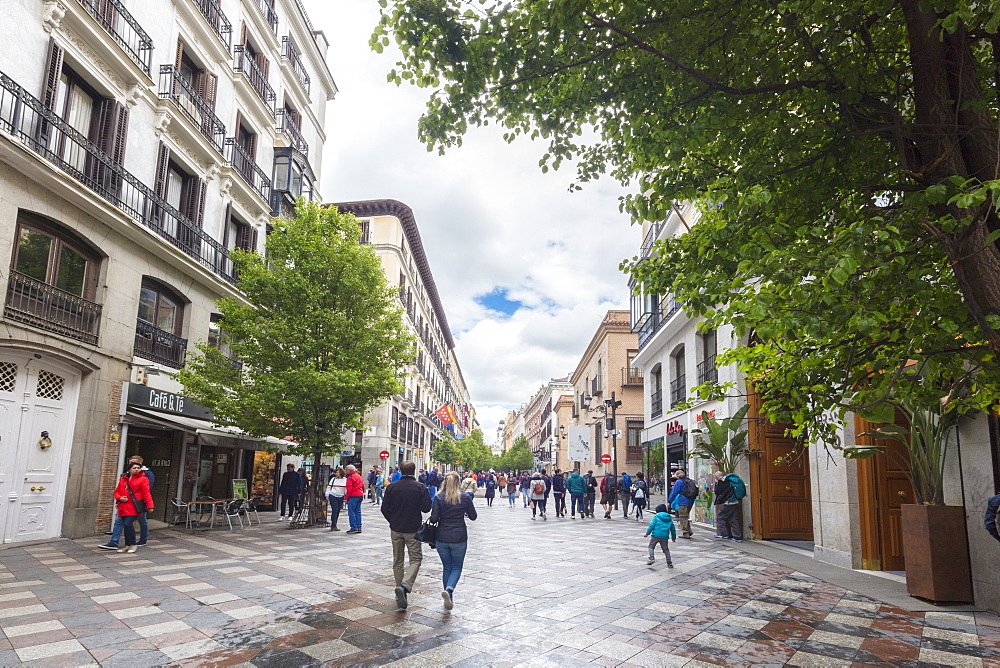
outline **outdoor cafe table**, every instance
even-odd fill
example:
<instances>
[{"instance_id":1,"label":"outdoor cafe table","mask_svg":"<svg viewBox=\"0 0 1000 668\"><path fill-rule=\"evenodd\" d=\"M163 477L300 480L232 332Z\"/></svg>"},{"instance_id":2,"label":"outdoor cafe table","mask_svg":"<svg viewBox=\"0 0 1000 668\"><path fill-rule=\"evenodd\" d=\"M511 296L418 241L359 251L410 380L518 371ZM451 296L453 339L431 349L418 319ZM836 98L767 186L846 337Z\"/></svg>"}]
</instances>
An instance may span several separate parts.
<instances>
[{"instance_id":1,"label":"outdoor cafe table","mask_svg":"<svg viewBox=\"0 0 1000 668\"><path fill-rule=\"evenodd\" d=\"M214 528L214 522L216 518L218 508L224 504L236 500L232 498L227 499L218 499L203 501L189 501L189 514L191 511L191 507L211 506L211 516L209 528ZM200 527L200 518L201 514L199 512L199 518L198 522ZM193 532L194 526L192 523L191 529Z\"/></svg>"}]
</instances>

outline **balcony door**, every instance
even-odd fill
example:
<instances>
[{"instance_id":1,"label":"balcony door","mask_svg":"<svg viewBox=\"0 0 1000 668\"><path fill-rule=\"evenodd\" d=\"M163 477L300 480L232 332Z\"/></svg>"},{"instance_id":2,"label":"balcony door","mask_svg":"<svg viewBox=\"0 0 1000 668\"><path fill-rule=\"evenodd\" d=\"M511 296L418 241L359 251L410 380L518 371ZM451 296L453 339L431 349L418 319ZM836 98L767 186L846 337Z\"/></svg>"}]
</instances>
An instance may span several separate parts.
<instances>
[{"instance_id":1,"label":"balcony door","mask_svg":"<svg viewBox=\"0 0 1000 668\"><path fill-rule=\"evenodd\" d=\"M0 447L4 453L0 460L0 496L4 501L0 506L0 534L4 543L50 538L60 536L69 460L77 409L80 374L72 368L29 353L0 348Z\"/></svg>"}]
</instances>

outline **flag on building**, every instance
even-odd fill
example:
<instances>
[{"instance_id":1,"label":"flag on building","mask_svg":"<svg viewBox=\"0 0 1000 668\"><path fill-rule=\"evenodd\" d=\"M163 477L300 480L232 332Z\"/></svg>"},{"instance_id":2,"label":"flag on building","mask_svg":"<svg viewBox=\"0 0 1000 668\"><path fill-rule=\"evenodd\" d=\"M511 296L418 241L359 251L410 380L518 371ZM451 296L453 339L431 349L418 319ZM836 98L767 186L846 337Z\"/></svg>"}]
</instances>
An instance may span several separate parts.
<instances>
[{"instance_id":1,"label":"flag on building","mask_svg":"<svg viewBox=\"0 0 1000 668\"><path fill-rule=\"evenodd\" d=\"M448 426L454 423L453 411L449 412L451 406L446 404L435 411L435 414L441 422L443 426Z\"/></svg>"}]
</instances>

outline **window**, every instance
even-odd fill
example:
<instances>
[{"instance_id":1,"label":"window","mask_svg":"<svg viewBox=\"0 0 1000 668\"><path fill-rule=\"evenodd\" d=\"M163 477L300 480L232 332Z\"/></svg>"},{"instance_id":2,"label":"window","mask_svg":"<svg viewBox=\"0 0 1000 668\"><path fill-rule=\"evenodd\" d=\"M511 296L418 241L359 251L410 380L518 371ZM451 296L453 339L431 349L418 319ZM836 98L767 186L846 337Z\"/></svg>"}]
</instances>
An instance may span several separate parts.
<instances>
[{"instance_id":1,"label":"window","mask_svg":"<svg viewBox=\"0 0 1000 668\"><path fill-rule=\"evenodd\" d=\"M189 172L172 158L170 150L164 143L160 141L154 190L173 210L156 209L153 214L164 235L175 241L180 248L192 251L200 251L198 237L203 222L206 199L206 183Z\"/></svg>"},{"instance_id":2,"label":"window","mask_svg":"<svg viewBox=\"0 0 1000 668\"><path fill-rule=\"evenodd\" d=\"M181 88L189 88L211 111L215 111L217 92L217 76L207 69L196 63L185 49L183 43L178 40L175 58L175 68L179 77L187 83L187 87L181 86ZM200 107L197 100L189 100L196 108ZM195 112L194 117L198 118L202 115ZM186 89L184 94L189 97Z\"/></svg>"},{"instance_id":3,"label":"window","mask_svg":"<svg viewBox=\"0 0 1000 668\"><path fill-rule=\"evenodd\" d=\"M631 466L643 464L643 450L640 437L643 426L642 422L630 420L626 422L626 429L627 449L626 458L627 464Z\"/></svg>"},{"instance_id":4,"label":"window","mask_svg":"<svg viewBox=\"0 0 1000 668\"><path fill-rule=\"evenodd\" d=\"M603 453L603 420L594 425L594 445L593 449L594 455L594 463L601 463L600 459Z\"/></svg>"},{"instance_id":5,"label":"window","mask_svg":"<svg viewBox=\"0 0 1000 668\"><path fill-rule=\"evenodd\" d=\"M398 432L399 411L396 407L392 407L392 414L390 426L392 438L397 438Z\"/></svg>"},{"instance_id":6,"label":"window","mask_svg":"<svg viewBox=\"0 0 1000 668\"><path fill-rule=\"evenodd\" d=\"M96 288L96 275L97 261L96 256L79 245L58 235L55 228L37 221L34 225L19 221L13 268L19 274L52 286L72 295L92 299Z\"/></svg>"},{"instance_id":7,"label":"window","mask_svg":"<svg viewBox=\"0 0 1000 668\"><path fill-rule=\"evenodd\" d=\"M182 306L180 300L162 288L154 284L144 282L140 292L140 300L138 314L138 319L150 324L163 331L174 334L180 334L182 322Z\"/></svg>"},{"instance_id":8,"label":"window","mask_svg":"<svg viewBox=\"0 0 1000 668\"><path fill-rule=\"evenodd\" d=\"M250 225L239 220L233 212L230 204L227 208L226 222L224 233L223 244L228 251L237 248L244 250L256 252L258 240L258 234L256 229Z\"/></svg>"}]
</instances>

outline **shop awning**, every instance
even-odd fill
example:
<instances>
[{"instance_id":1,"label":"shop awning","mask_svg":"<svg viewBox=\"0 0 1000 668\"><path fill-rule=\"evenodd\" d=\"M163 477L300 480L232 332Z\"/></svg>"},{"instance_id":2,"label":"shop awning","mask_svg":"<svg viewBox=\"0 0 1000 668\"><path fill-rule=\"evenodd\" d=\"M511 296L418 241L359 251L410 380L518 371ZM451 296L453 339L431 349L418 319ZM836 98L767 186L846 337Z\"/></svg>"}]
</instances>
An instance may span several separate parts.
<instances>
[{"instance_id":1,"label":"shop awning","mask_svg":"<svg viewBox=\"0 0 1000 668\"><path fill-rule=\"evenodd\" d=\"M143 410L130 406L123 420L132 424L144 424L189 432L198 434L202 442L208 445L224 447L258 447L262 443L267 443L280 451L289 444L287 441L273 437L258 438L249 436L233 427L215 425L211 422L186 416Z\"/></svg>"}]
</instances>

